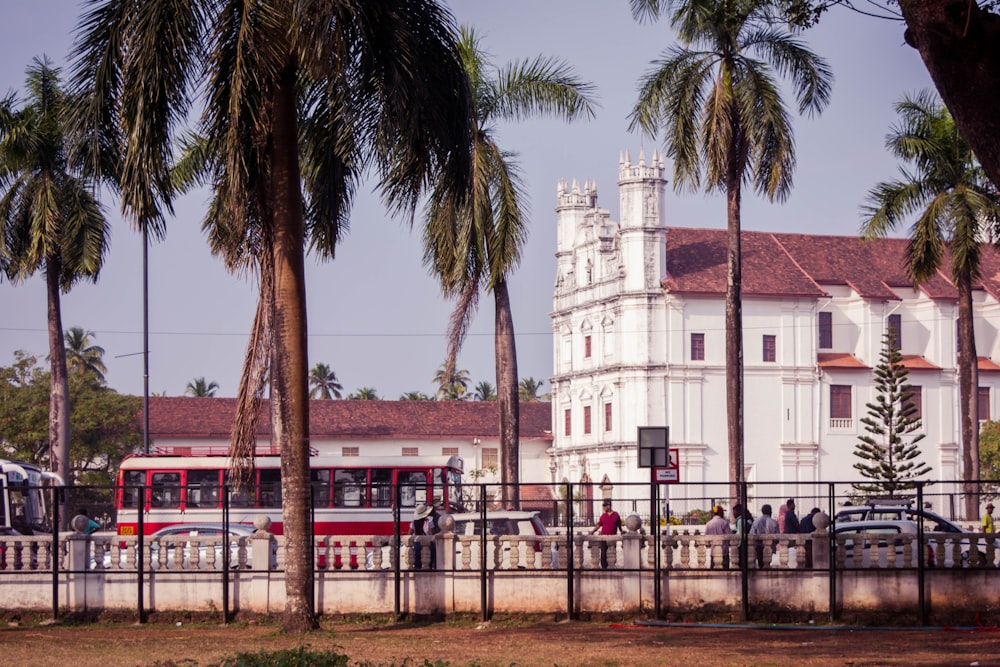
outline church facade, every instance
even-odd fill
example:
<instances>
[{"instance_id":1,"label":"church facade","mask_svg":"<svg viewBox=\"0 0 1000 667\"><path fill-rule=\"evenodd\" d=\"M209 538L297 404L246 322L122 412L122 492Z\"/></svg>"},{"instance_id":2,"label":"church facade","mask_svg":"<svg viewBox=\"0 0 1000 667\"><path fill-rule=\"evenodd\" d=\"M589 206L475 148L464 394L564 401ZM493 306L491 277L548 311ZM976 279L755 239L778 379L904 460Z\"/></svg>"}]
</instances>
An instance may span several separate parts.
<instances>
[{"instance_id":1,"label":"church facade","mask_svg":"<svg viewBox=\"0 0 1000 667\"><path fill-rule=\"evenodd\" d=\"M554 355L552 386L553 441L550 451L554 482L649 482L649 471L638 468L636 444L638 426L668 426L671 447L679 449L680 481L708 486L728 480L725 361L726 230L665 226L664 204L664 162L656 152L648 164L641 152L637 164L625 152L619 163L620 222L599 206L595 184L560 183L557 192L557 270L552 316ZM896 335L922 419L922 458L932 469L929 479L952 482L961 478L957 332L958 301L947 267L932 280L915 288L904 269L905 239L862 240L852 237L742 231L745 394L744 399L746 480L782 483L781 494L823 496L822 482L860 480L853 455L868 403L875 401L874 374L887 330ZM993 248L983 248L982 278L974 288L980 420L996 416L1000 374L1000 260Z\"/></svg>"}]
</instances>

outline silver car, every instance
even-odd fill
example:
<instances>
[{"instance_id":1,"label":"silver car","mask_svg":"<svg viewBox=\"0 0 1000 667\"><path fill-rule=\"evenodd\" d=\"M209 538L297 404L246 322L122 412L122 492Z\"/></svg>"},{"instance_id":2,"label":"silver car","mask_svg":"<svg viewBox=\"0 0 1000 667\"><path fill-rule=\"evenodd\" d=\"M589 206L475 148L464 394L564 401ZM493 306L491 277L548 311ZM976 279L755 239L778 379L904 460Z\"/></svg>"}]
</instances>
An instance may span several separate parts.
<instances>
[{"instance_id":1,"label":"silver car","mask_svg":"<svg viewBox=\"0 0 1000 667\"><path fill-rule=\"evenodd\" d=\"M229 540L224 539L224 524L200 523L198 524L179 524L160 529L152 535L152 541L149 546L149 561L152 568L160 567L165 560L165 569L207 569L209 565L209 545L213 546L214 551L211 565L212 569L222 569L224 559L223 542L228 541L230 546L229 555L229 568L252 567L252 548L248 538L256 532L253 526L245 524L229 524ZM277 567L277 544L272 540L271 545L271 568ZM245 563L241 565L240 557L241 549L245 554ZM179 568L175 563L179 552L182 560ZM161 548L164 552L161 562ZM196 562L192 562L196 555Z\"/></svg>"}]
</instances>

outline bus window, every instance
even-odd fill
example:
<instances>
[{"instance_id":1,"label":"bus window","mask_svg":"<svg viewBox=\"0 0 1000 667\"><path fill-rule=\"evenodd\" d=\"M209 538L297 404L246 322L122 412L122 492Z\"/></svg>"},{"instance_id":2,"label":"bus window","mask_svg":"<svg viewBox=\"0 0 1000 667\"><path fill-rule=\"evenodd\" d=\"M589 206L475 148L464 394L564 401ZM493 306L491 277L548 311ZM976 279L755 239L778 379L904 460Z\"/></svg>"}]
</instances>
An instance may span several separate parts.
<instances>
[{"instance_id":1,"label":"bus window","mask_svg":"<svg viewBox=\"0 0 1000 667\"><path fill-rule=\"evenodd\" d=\"M328 507L330 502L330 471L327 469L313 469L310 474L312 489L314 507Z\"/></svg>"},{"instance_id":2,"label":"bus window","mask_svg":"<svg viewBox=\"0 0 1000 667\"><path fill-rule=\"evenodd\" d=\"M219 490L220 470L188 470L186 477L186 506L193 508L216 508L219 504Z\"/></svg>"},{"instance_id":3,"label":"bus window","mask_svg":"<svg viewBox=\"0 0 1000 667\"><path fill-rule=\"evenodd\" d=\"M368 469L335 469L334 474L334 507L367 507L366 486L368 473Z\"/></svg>"},{"instance_id":4,"label":"bus window","mask_svg":"<svg viewBox=\"0 0 1000 667\"><path fill-rule=\"evenodd\" d=\"M121 507L126 508L138 508L139 502L141 488L146 485L146 472L143 470L128 470L124 472L123 480L122 499Z\"/></svg>"},{"instance_id":5,"label":"bus window","mask_svg":"<svg viewBox=\"0 0 1000 667\"><path fill-rule=\"evenodd\" d=\"M280 469L261 469L259 472L259 501L258 506L263 507L281 507L281 474Z\"/></svg>"},{"instance_id":6,"label":"bus window","mask_svg":"<svg viewBox=\"0 0 1000 667\"><path fill-rule=\"evenodd\" d=\"M432 482L433 506L438 507L446 507L445 502L445 482L444 469L435 467L432 471Z\"/></svg>"},{"instance_id":7,"label":"bus window","mask_svg":"<svg viewBox=\"0 0 1000 667\"><path fill-rule=\"evenodd\" d=\"M393 503L392 492L392 469L384 468L371 469L371 505L374 507L391 507Z\"/></svg>"},{"instance_id":8,"label":"bus window","mask_svg":"<svg viewBox=\"0 0 1000 667\"><path fill-rule=\"evenodd\" d=\"M176 472L154 472L151 477L151 506L160 508L169 507L179 507L180 501L180 473Z\"/></svg>"},{"instance_id":9,"label":"bus window","mask_svg":"<svg viewBox=\"0 0 1000 667\"><path fill-rule=\"evenodd\" d=\"M400 471L398 474L398 483L400 486L401 507L412 507L418 503L427 503L427 473L423 471Z\"/></svg>"},{"instance_id":10,"label":"bus window","mask_svg":"<svg viewBox=\"0 0 1000 667\"><path fill-rule=\"evenodd\" d=\"M229 502L231 507L252 507L254 504L254 487L252 482L246 487L236 492L235 485L230 479L229 471L224 469L223 474L224 485L227 487L229 495Z\"/></svg>"}]
</instances>

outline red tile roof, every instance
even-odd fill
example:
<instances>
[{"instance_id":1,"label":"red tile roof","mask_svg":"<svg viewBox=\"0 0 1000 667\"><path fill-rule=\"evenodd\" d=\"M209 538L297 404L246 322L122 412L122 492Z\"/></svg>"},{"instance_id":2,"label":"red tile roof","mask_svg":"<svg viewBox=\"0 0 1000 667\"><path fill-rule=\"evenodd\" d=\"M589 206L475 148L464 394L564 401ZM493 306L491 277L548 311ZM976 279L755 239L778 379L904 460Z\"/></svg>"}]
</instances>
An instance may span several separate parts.
<instances>
[{"instance_id":1,"label":"red tile roof","mask_svg":"<svg viewBox=\"0 0 1000 667\"><path fill-rule=\"evenodd\" d=\"M391 401L311 400L310 405L311 436L315 438L382 438L499 437L497 402L488 401ZM229 439L235 410L236 398L150 397L150 438L186 438ZM551 404L547 402L520 403L520 438L525 439L551 439ZM265 400L258 428L258 436L267 438L270 432L269 404Z\"/></svg>"},{"instance_id":2,"label":"red tile roof","mask_svg":"<svg viewBox=\"0 0 1000 667\"><path fill-rule=\"evenodd\" d=\"M869 367L864 364L851 354L847 353L817 353L817 363L820 368L860 369L868 369Z\"/></svg>"},{"instance_id":3,"label":"red tile roof","mask_svg":"<svg viewBox=\"0 0 1000 667\"><path fill-rule=\"evenodd\" d=\"M741 238L743 258L743 294L754 296L827 296L826 285L848 285L864 298L895 300L900 298L894 288L913 287L905 268L906 239L892 238L865 241L858 237L809 235L743 231ZM666 276L661 284L668 292L724 295L726 286L726 230L671 227L666 230ZM990 246L981 247L981 278L975 286L1000 299L1000 254ZM943 270L918 287L932 299L957 299L957 293L950 279L950 260L947 255L943 261Z\"/></svg>"},{"instance_id":4,"label":"red tile roof","mask_svg":"<svg viewBox=\"0 0 1000 667\"><path fill-rule=\"evenodd\" d=\"M996 372L1000 371L1000 366L987 357L978 357L978 372Z\"/></svg>"},{"instance_id":5,"label":"red tile roof","mask_svg":"<svg viewBox=\"0 0 1000 667\"><path fill-rule=\"evenodd\" d=\"M928 361L922 355L902 355L902 361L901 365L909 370L934 370L938 371L942 368Z\"/></svg>"}]
</instances>

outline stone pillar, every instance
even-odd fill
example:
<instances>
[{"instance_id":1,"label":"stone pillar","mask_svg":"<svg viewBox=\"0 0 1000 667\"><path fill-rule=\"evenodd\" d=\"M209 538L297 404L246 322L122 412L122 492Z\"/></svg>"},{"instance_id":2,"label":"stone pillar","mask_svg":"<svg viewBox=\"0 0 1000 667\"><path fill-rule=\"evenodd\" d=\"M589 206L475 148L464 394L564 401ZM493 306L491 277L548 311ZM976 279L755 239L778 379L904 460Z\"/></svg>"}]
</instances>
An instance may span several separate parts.
<instances>
[{"instance_id":1,"label":"stone pillar","mask_svg":"<svg viewBox=\"0 0 1000 667\"><path fill-rule=\"evenodd\" d=\"M813 522L815 529L811 536L812 542L812 561L814 569L828 569L830 565L830 544L831 536L828 530L830 523L830 517L822 511L813 516Z\"/></svg>"},{"instance_id":2,"label":"stone pillar","mask_svg":"<svg viewBox=\"0 0 1000 667\"><path fill-rule=\"evenodd\" d=\"M255 612L266 613L282 610L284 606L284 585L277 585L271 588L272 578L271 572L275 565L276 555L276 537L269 532L271 521L266 515L259 515L254 519L255 532L249 539L248 548L251 554L252 568L248 573L250 583L248 596L241 596L240 603L242 608L248 608ZM321 600L323 596L317 595L317 600ZM317 611L322 611L318 604Z\"/></svg>"},{"instance_id":3,"label":"stone pillar","mask_svg":"<svg viewBox=\"0 0 1000 667\"><path fill-rule=\"evenodd\" d=\"M623 558L622 567L626 571L622 573L622 595L624 607L628 609L641 610L642 606L642 577L640 572L634 570L641 569L641 553L644 537L641 531L641 518L636 514L630 514L625 518L624 523L626 532L622 535Z\"/></svg>"},{"instance_id":4,"label":"stone pillar","mask_svg":"<svg viewBox=\"0 0 1000 667\"><path fill-rule=\"evenodd\" d=\"M78 515L70 522L74 532L66 538L68 546L67 559L65 565L67 571L66 604L69 612L84 611L88 608L87 592L91 577L90 570L90 559L89 555L91 539L85 532L89 522L86 516ZM97 577L94 577L94 585L97 586ZM58 558L58 554L53 554L52 559Z\"/></svg>"}]
</instances>

